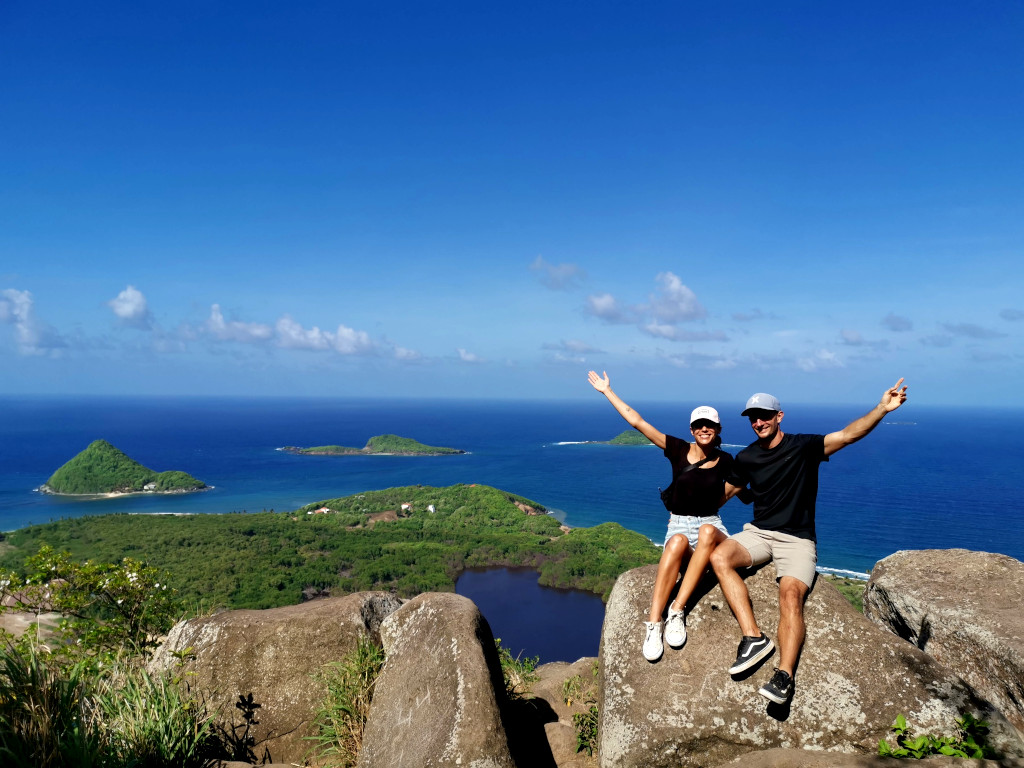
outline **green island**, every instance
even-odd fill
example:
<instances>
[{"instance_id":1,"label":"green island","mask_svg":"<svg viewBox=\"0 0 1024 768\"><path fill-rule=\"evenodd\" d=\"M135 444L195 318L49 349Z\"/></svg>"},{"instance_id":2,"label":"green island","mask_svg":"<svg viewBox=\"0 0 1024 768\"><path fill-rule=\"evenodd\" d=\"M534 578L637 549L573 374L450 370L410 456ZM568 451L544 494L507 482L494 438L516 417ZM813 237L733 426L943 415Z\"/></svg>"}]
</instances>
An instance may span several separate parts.
<instances>
[{"instance_id":1,"label":"green island","mask_svg":"<svg viewBox=\"0 0 1024 768\"><path fill-rule=\"evenodd\" d=\"M45 493L68 495L84 495L146 493L181 493L206 489L206 484L182 471L156 472L136 462L105 440L96 440L53 473L47 481L39 490Z\"/></svg>"},{"instance_id":2,"label":"green island","mask_svg":"<svg viewBox=\"0 0 1024 768\"><path fill-rule=\"evenodd\" d=\"M348 455L366 455L370 454L387 455L426 455L430 456L464 454L464 450L451 448L425 445L415 440L391 434L386 434L371 437L363 448L358 448L335 445L308 447L286 446L281 451L299 455L325 455L329 456Z\"/></svg>"},{"instance_id":3,"label":"green island","mask_svg":"<svg viewBox=\"0 0 1024 768\"><path fill-rule=\"evenodd\" d=\"M527 566L539 570L542 585L588 590L607 598L616 578L624 571L659 560L661 550L642 535L614 523L567 530L537 502L488 486L463 484L446 487L413 486L387 489L317 502L290 513L273 512L209 515L100 515L62 520L12 531L0 545L0 570L21 571L27 558L46 544L79 560L116 563L126 556L159 569L187 603L233 608L267 608L295 604L314 597L383 589L408 598L425 591L453 591L456 578L466 567Z\"/></svg>"},{"instance_id":4,"label":"green island","mask_svg":"<svg viewBox=\"0 0 1024 768\"><path fill-rule=\"evenodd\" d=\"M624 431L607 442L607 444L616 445L652 445L651 441L642 434L634 429Z\"/></svg>"}]
</instances>

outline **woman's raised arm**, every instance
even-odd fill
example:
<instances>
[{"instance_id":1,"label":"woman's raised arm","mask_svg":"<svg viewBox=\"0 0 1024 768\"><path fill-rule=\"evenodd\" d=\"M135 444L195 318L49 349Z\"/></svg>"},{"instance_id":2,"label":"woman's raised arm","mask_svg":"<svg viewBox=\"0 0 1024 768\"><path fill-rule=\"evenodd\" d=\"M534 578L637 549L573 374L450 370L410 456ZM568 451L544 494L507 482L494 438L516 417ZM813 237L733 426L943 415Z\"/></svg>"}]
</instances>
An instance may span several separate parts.
<instances>
[{"instance_id":1,"label":"woman's raised arm","mask_svg":"<svg viewBox=\"0 0 1024 768\"><path fill-rule=\"evenodd\" d=\"M666 445L665 434L658 430L643 419L641 415L624 402L610 387L610 379L605 371L601 377L593 370L588 373L588 381L596 390L604 395L627 423L646 437L659 448L664 449Z\"/></svg>"}]
</instances>

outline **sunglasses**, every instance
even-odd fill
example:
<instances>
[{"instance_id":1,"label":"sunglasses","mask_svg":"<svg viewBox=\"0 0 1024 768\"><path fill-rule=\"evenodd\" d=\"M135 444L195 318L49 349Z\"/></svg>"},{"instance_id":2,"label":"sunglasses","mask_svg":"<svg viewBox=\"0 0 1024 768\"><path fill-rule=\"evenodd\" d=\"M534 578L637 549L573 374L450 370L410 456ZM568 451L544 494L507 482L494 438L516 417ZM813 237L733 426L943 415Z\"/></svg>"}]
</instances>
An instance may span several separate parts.
<instances>
[{"instance_id":1,"label":"sunglasses","mask_svg":"<svg viewBox=\"0 0 1024 768\"><path fill-rule=\"evenodd\" d=\"M691 424L691 430L695 431L706 427L715 430L719 429L720 425L709 420L701 419Z\"/></svg>"},{"instance_id":2,"label":"sunglasses","mask_svg":"<svg viewBox=\"0 0 1024 768\"><path fill-rule=\"evenodd\" d=\"M748 417L751 424L752 424L760 420L767 422L775 418L778 412L777 411L761 410L750 411Z\"/></svg>"}]
</instances>

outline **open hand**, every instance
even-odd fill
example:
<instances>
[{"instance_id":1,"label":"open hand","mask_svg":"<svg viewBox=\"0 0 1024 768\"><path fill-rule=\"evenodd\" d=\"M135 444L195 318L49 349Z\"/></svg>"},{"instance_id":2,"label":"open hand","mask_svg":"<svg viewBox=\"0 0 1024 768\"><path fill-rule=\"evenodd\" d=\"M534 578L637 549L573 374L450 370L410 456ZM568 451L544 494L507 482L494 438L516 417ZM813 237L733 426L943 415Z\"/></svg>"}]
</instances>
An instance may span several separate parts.
<instances>
[{"instance_id":1,"label":"open hand","mask_svg":"<svg viewBox=\"0 0 1024 768\"><path fill-rule=\"evenodd\" d=\"M605 393L610 389L610 380L606 372L603 372L603 378L594 371L592 369L588 374L588 378L589 382L598 392Z\"/></svg>"},{"instance_id":2,"label":"open hand","mask_svg":"<svg viewBox=\"0 0 1024 768\"><path fill-rule=\"evenodd\" d=\"M906 396L907 386L902 386L904 379L901 377L894 386L885 392L880 400L880 404L887 412L891 412L897 409L906 401L907 395Z\"/></svg>"}]
</instances>

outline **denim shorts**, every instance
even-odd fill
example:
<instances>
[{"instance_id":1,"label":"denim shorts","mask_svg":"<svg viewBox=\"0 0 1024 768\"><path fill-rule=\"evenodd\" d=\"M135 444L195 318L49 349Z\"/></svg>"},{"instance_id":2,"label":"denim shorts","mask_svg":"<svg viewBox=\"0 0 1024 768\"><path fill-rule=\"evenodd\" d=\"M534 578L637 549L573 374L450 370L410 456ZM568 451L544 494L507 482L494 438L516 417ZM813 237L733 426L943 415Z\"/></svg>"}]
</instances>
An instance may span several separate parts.
<instances>
[{"instance_id":1,"label":"denim shorts","mask_svg":"<svg viewBox=\"0 0 1024 768\"><path fill-rule=\"evenodd\" d=\"M680 534L686 537L691 547L696 548L699 530L702 524L711 524L727 536L729 535L719 514L701 517L671 514L664 543L667 545L672 536Z\"/></svg>"}]
</instances>

